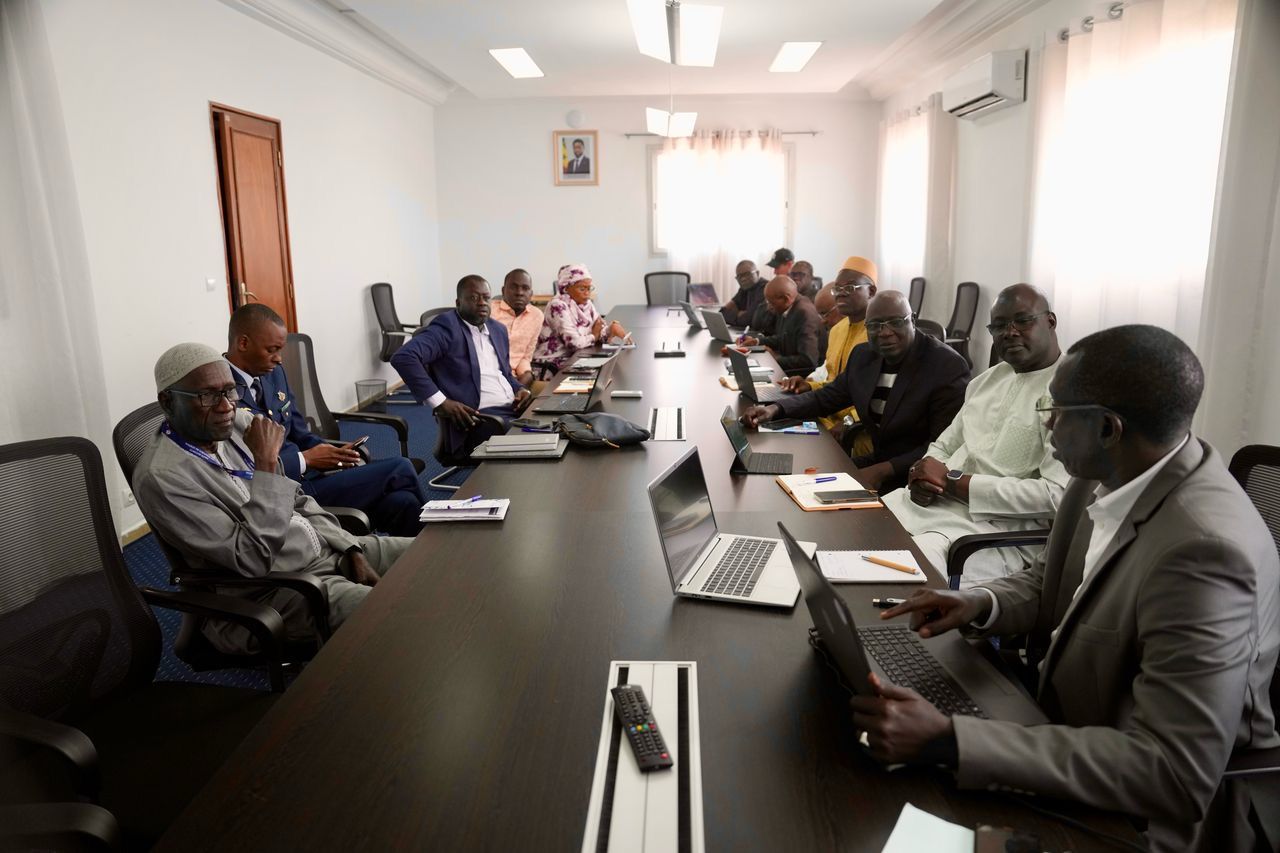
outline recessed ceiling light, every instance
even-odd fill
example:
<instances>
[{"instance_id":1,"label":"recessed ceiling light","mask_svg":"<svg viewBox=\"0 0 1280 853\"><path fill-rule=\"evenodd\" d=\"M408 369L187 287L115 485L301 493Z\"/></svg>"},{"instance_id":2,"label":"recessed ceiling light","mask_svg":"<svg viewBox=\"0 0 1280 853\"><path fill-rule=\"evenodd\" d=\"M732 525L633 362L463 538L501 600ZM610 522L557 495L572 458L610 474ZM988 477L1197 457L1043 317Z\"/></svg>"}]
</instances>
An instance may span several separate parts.
<instances>
[{"instance_id":1,"label":"recessed ceiling light","mask_svg":"<svg viewBox=\"0 0 1280 853\"><path fill-rule=\"evenodd\" d=\"M801 71L824 42L784 42L768 71L782 73L797 72Z\"/></svg>"},{"instance_id":2,"label":"recessed ceiling light","mask_svg":"<svg viewBox=\"0 0 1280 853\"><path fill-rule=\"evenodd\" d=\"M712 67L714 63L724 8L720 6L682 3L677 0L627 0L628 9L638 48L642 54L670 63L686 66Z\"/></svg>"},{"instance_id":3,"label":"recessed ceiling light","mask_svg":"<svg viewBox=\"0 0 1280 853\"><path fill-rule=\"evenodd\" d=\"M543 77L545 75L523 48L507 48L503 49L492 49L488 51L511 76L518 79Z\"/></svg>"}]
</instances>

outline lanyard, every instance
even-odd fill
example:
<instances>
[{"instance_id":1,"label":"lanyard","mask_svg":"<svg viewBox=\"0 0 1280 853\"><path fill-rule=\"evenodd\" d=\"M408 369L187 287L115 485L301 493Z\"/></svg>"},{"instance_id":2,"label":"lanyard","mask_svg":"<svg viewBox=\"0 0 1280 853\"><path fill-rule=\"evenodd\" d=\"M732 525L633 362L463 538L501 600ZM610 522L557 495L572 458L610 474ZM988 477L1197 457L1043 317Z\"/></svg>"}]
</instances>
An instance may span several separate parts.
<instances>
[{"instance_id":1,"label":"lanyard","mask_svg":"<svg viewBox=\"0 0 1280 853\"><path fill-rule=\"evenodd\" d=\"M173 432L167 420L160 425L160 432L170 439L187 452L235 477L247 480L253 479L255 467L252 461L239 446L232 443L250 468L246 470L238 470L227 468L221 461L204 450L191 444Z\"/></svg>"}]
</instances>

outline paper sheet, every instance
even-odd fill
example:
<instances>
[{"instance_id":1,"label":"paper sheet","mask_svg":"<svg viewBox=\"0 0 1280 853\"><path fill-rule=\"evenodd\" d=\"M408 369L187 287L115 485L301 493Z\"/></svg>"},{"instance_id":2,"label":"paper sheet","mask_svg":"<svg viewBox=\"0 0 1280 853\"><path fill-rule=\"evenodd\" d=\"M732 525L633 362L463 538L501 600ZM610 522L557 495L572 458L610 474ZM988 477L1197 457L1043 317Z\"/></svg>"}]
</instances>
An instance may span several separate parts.
<instances>
[{"instance_id":1,"label":"paper sheet","mask_svg":"<svg viewBox=\"0 0 1280 853\"><path fill-rule=\"evenodd\" d=\"M975 833L972 829L951 823L907 803L903 808L882 853L919 853L924 850L933 853L973 853Z\"/></svg>"},{"instance_id":2,"label":"paper sheet","mask_svg":"<svg viewBox=\"0 0 1280 853\"><path fill-rule=\"evenodd\" d=\"M833 551L817 551L817 560L824 575L834 583L924 583L927 577L910 551L906 550L849 550ZM917 569L917 573L912 575L865 560L864 554Z\"/></svg>"}]
</instances>

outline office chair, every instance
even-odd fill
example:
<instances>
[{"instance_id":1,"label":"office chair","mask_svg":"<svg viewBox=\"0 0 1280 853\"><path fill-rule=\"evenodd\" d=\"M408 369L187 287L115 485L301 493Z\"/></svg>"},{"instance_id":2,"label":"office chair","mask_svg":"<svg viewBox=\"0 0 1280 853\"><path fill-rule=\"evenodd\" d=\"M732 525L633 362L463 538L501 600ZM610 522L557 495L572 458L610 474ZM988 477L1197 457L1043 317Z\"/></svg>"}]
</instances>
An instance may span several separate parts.
<instances>
[{"instance_id":1,"label":"office chair","mask_svg":"<svg viewBox=\"0 0 1280 853\"><path fill-rule=\"evenodd\" d=\"M136 588L128 574L110 513L101 456L92 442L75 436L0 446L0 512L7 521L0 530L4 596L0 598L0 749L8 759L0 765L0 782L7 803L67 803L90 798L115 816L130 849L149 847L275 701L275 695L263 691L190 683L156 682L162 632L149 605L232 619L252 629L264 645L278 644L284 630L278 614L266 606L207 593Z\"/></svg>"},{"instance_id":2,"label":"office chair","mask_svg":"<svg viewBox=\"0 0 1280 853\"><path fill-rule=\"evenodd\" d=\"M940 341L945 341L946 337L945 331L941 325L934 321L922 319L916 319L915 324L918 330Z\"/></svg>"},{"instance_id":3,"label":"office chair","mask_svg":"<svg viewBox=\"0 0 1280 853\"><path fill-rule=\"evenodd\" d=\"M433 413L436 419L437 433L433 454L436 459L446 469L427 482L429 488L451 492L459 490L461 485L452 485L442 481L464 467L475 467L469 455L476 445L467 443L461 453L450 453L447 441L451 427L437 407ZM501 434L506 429L502 418L478 412L475 416L478 422L489 422L499 430L497 434Z\"/></svg>"},{"instance_id":4,"label":"office chair","mask_svg":"<svg viewBox=\"0 0 1280 853\"><path fill-rule=\"evenodd\" d=\"M665 306L674 305L682 301L688 301L688 287L691 282L691 274L684 272L668 271L646 273L644 277L647 303L650 306Z\"/></svg>"},{"instance_id":5,"label":"office chair","mask_svg":"<svg viewBox=\"0 0 1280 853\"><path fill-rule=\"evenodd\" d=\"M97 805L78 802L37 802L0 806L0 850L79 851L85 853L119 850L123 842L119 825L111 813Z\"/></svg>"},{"instance_id":6,"label":"office chair","mask_svg":"<svg viewBox=\"0 0 1280 853\"><path fill-rule=\"evenodd\" d=\"M371 285L370 291L382 341L379 355L380 361L387 362L412 334L415 327L400 322L395 308L392 287L389 283L381 282Z\"/></svg>"},{"instance_id":7,"label":"office chair","mask_svg":"<svg viewBox=\"0 0 1280 853\"><path fill-rule=\"evenodd\" d=\"M455 309L451 307L442 307L438 308L429 309L420 315L420 320L419 329L426 327L435 317Z\"/></svg>"},{"instance_id":8,"label":"office chair","mask_svg":"<svg viewBox=\"0 0 1280 853\"><path fill-rule=\"evenodd\" d=\"M301 594L318 631L315 642L284 642L282 618L274 609L231 596L217 596L232 604L252 604L269 612L273 623L280 624L281 638L264 645L260 642L260 652L241 655L227 654L216 649L201 631L204 618L225 618L218 612L184 614L174 646L174 653L195 671L229 668L267 666L273 690L284 690L283 665L308 660L330 635L327 599L319 579L314 574L298 572L271 572L260 578L249 577L230 570L219 572L193 569L179 550L153 527L152 531L170 567L170 583L184 590L193 590L208 594L218 587L283 587ZM128 414L112 431L115 454L127 481L131 483L136 464L156 434L164 414L158 403L150 403Z\"/></svg>"},{"instance_id":9,"label":"office chair","mask_svg":"<svg viewBox=\"0 0 1280 853\"><path fill-rule=\"evenodd\" d=\"M923 299L926 287L926 279L923 277L916 277L911 279L908 298L909 304L913 315L918 317L922 307Z\"/></svg>"},{"instance_id":10,"label":"office chair","mask_svg":"<svg viewBox=\"0 0 1280 853\"><path fill-rule=\"evenodd\" d=\"M344 445L339 428L339 422L361 423L394 429L399 441L401 455L410 460L419 474L425 467L424 461L408 456L408 426L403 419L393 415L373 412L332 412L327 406L322 395L314 360L314 348L311 338L306 334L290 333L283 352L284 368L299 412L304 416L310 429L331 444ZM356 535L364 535L371 531L367 528Z\"/></svg>"},{"instance_id":11,"label":"office chair","mask_svg":"<svg viewBox=\"0 0 1280 853\"><path fill-rule=\"evenodd\" d=\"M968 344L976 314L979 291L978 285L973 282L963 282L957 285L956 299L951 318L946 327L945 342L965 358L967 364L972 368L973 363L968 350Z\"/></svg>"}]
</instances>

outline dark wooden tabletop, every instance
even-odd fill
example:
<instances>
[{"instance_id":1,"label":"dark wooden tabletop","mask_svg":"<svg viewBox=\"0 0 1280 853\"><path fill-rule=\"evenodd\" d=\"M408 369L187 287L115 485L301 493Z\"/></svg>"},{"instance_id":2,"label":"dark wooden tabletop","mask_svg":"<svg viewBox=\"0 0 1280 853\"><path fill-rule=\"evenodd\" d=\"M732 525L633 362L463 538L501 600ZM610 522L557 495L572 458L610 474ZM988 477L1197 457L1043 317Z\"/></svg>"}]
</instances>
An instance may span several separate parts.
<instances>
[{"instance_id":1,"label":"dark wooden tabletop","mask_svg":"<svg viewBox=\"0 0 1280 853\"><path fill-rule=\"evenodd\" d=\"M611 660L696 660L698 669L706 843L709 850L880 850L906 801L956 823L1012 825L1039 833L1045 850L1106 850L1102 843L995 794L958 791L948 773L934 769L883 770L857 748L844 693L805 641L809 618L803 603L787 611L673 598L644 486L688 448L687 442L651 442L620 450L570 449L561 461L507 461L482 464L457 494L512 498L511 511L502 524L431 525L308 667L161 841L165 850L570 850L581 844ZM731 449L717 418L726 405L739 409L738 395L718 385L723 362L708 335L668 321L666 310L635 306L610 313L636 332L637 350L622 352L612 387L644 390L643 400L604 399L603 408L644 424L653 405L685 405L691 441L698 445L720 530L776 536L776 520L822 547L911 548L905 533L886 510L802 512L767 475L730 476ZM752 435L752 447L795 454L795 469L850 470L849 460L827 434L816 436ZM841 590L858 620L875 618L870 597L903 593L903 586L848 585ZM1065 804L1053 806L1107 832L1136 837L1119 818ZM679 340L689 355L657 360L652 351Z\"/></svg>"}]
</instances>

